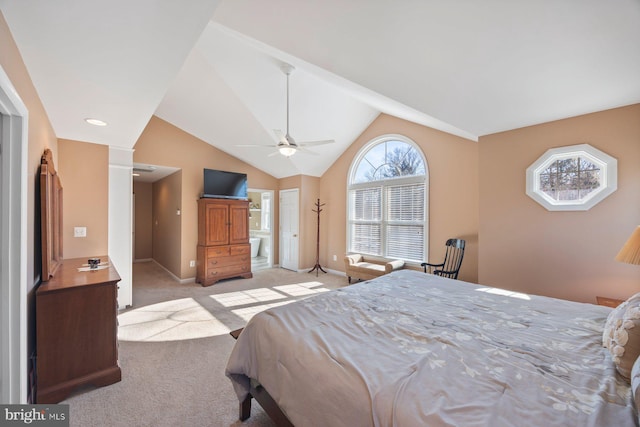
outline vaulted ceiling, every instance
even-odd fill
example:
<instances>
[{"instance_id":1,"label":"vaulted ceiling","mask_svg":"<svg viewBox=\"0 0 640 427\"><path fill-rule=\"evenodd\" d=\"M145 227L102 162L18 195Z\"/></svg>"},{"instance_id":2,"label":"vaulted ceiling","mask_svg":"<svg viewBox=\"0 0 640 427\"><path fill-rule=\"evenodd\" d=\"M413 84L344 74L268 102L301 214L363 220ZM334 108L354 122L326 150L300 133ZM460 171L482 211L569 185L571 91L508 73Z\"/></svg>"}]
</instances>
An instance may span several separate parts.
<instances>
[{"instance_id":1,"label":"vaulted ceiling","mask_svg":"<svg viewBox=\"0 0 640 427\"><path fill-rule=\"evenodd\" d=\"M487 134L640 102L640 3L636 0L511 0L439 0L189 0L113 0L108 2L64 0L0 0L0 8L11 30L32 79L58 137L131 148L153 114L278 178L299 174L320 176L363 130L382 112L471 139ZM319 154L297 153L290 158L270 155L277 140L272 130L286 130L286 79L280 68L284 62L296 67L290 78L290 133L297 141L331 139L337 142L312 148ZM105 121L108 127L93 127L83 120L91 116ZM238 145L261 145L255 148Z\"/></svg>"}]
</instances>

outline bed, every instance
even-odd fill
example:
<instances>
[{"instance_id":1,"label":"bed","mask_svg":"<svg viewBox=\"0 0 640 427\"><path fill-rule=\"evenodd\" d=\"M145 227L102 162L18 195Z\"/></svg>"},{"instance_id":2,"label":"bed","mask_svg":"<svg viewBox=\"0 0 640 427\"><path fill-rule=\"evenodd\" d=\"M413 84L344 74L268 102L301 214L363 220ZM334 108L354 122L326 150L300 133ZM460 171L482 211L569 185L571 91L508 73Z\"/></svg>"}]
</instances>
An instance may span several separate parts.
<instances>
[{"instance_id":1,"label":"bed","mask_svg":"<svg viewBox=\"0 0 640 427\"><path fill-rule=\"evenodd\" d=\"M264 397L281 411L279 425L314 426L501 426L526 425L555 426L638 426L630 384L618 374L608 349L603 348L603 329L611 308L503 291L408 270L400 270L381 277L258 313L245 327L232 350L226 370L240 402L240 417L247 418L252 397ZM273 416L272 409L264 408Z\"/></svg>"}]
</instances>

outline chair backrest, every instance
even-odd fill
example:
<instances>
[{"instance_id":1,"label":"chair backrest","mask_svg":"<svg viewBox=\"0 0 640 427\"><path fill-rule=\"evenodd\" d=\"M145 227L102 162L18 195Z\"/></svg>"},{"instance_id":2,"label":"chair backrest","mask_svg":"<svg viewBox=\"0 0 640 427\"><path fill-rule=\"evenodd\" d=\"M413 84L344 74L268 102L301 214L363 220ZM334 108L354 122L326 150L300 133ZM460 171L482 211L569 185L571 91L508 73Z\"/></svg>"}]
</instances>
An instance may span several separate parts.
<instances>
[{"instance_id":1,"label":"chair backrest","mask_svg":"<svg viewBox=\"0 0 640 427\"><path fill-rule=\"evenodd\" d=\"M465 240L459 239L448 239L446 242L446 250L445 257L443 262L444 264L442 268L434 271L434 274L454 279L457 279L463 258L466 244Z\"/></svg>"}]
</instances>

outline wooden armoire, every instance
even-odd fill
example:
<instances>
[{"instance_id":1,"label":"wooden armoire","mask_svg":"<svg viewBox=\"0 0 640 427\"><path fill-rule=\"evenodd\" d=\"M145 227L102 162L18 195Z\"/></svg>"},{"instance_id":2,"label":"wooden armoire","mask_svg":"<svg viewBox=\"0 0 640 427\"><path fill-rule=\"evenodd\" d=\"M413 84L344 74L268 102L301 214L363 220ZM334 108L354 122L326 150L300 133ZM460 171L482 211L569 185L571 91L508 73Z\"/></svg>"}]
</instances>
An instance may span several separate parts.
<instances>
[{"instance_id":1,"label":"wooden armoire","mask_svg":"<svg viewBox=\"0 0 640 427\"><path fill-rule=\"evenodd\" d=\"M196 281L204 286L212 285L220 280L233 277L251 278L251 253L249 241L249 202L245 200L206 198L200 198L198 202L198 229L197 270Z\"/></svg>"}]
</instances>

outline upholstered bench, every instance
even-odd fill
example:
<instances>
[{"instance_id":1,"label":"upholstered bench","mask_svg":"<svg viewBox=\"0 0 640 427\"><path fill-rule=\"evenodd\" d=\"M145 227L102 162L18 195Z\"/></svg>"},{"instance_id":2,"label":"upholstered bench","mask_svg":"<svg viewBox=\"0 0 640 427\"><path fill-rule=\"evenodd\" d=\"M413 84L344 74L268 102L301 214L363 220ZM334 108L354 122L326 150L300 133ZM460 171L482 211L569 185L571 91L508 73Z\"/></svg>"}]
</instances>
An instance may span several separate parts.
<instances>
[{"instance_id":1,"label":"upholstered bench","mask_svg":"<svg viewBox=\"0 0 640 427\"><path fill-rule=\"evenodd\" d=\"M351 254L344 257L345 265L345 270L349 283L351 283L352 278L363 280L369 280L402 268L404 267L404 261L400 260L394 260L389 262L374 260L367 260L360 254Z\"/></svg>"}]
</instances>

